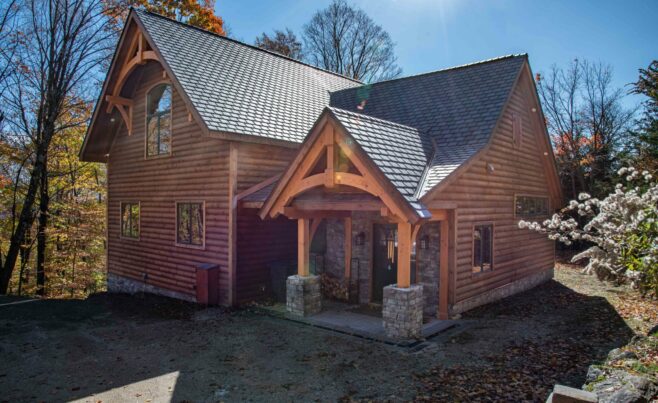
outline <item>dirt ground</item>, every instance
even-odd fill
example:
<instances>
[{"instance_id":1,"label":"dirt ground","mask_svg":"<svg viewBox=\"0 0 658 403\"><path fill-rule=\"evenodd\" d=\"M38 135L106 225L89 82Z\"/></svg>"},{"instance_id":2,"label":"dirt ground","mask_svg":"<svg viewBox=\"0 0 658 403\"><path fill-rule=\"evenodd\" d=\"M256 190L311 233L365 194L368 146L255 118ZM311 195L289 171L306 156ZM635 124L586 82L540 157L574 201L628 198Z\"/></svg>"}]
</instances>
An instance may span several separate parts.
<instances>
[{"instance_id":1,"label":"dirt ground","mask_svg":"<svg viewBox=\"0 0 658 403\"><path fill-rule=\"evenodd\" d=\"M527 292L472 311L464 315L458 327L434 337L414 349L386 345L259 314L249 310L227 312L220 309L201 310L192 305L153 296L95 295L85 300L49 300L7 305L13 299L0 299L0 401L15 402L27 401L152 402L277 401L424 400L543 401L555 382L579 387L584 381L588 365L603 359L610 349L623 345L637 332L642 333L658 322L656 303L642 300L626 289L603 284L567 265L556 269L556 279Z\"/></svg>"}]
</instances>

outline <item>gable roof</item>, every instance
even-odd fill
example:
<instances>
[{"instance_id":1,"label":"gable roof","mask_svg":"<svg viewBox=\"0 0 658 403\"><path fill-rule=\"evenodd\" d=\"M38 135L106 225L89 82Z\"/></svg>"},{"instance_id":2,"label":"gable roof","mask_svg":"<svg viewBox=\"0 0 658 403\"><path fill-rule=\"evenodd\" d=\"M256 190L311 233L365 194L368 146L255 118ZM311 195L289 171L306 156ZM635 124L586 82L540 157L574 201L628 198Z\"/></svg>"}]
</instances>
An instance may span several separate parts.
<instances>
[{"instance_id":1,"label":"gable roof","mask_svg":"<svg viewBox=\"0 0 658 403\"><path fill-rule=\"evenodd\" d=\"M361 85L358 81L255 47L148 12L135 10L136 14L168 66L207 126L209 130L262 137L300 143L308 131L329 101L330 92Z\"/></svg>"},{"instance_id":2,"label":"gable roof","mask_svg":"<svg viewBox=\"0 0 658 403\"><path fill-rule=\"evenodd\" d=\"M134 19L145 35L196 117L207 133L223 135L234 140L256 141L271 140L294 144L302 142L326 106L358 143L387 178L410 203L414 204L487 145L522 68L527 61L527 55L512 55L423 74L366 85L352 79L146 11L132 10L124 31ZM95 122L98 115L95 111L80 157L96 160L102 149L110 146L116 127ZM92 131L96 132L94 142L105 136L103 145L96 144L93 156L84 153Z\"/></svg>"},{"instance_id":3,"label":"gable roof","mask_svg":"<svg viewBox=\"0 0 658 403\"><path fill-rule=\"evenodd\" d=\"M417 189L416 196L421 197L474 155L487 144L522 68L527 59L527 55L513 55L424 74L391 80L335 92L331 96L331 106L372 116L416 128L425 140L435 144L435 152L429 163L423 180Z\"/></svg>"},{"instance_id":4,"label":"gable roof","mask_svg":"<svg viewBox=\"0 0 658 403\"><path fill-rule=\"evenodd\" d=\"M390 181L408 201L415 201L414 195L421 179L431 153L431 147L424 143L419 131L415 128L380 119L335 108L328 108L332 114L361 147Z\"/></svg>"}]
</instances>

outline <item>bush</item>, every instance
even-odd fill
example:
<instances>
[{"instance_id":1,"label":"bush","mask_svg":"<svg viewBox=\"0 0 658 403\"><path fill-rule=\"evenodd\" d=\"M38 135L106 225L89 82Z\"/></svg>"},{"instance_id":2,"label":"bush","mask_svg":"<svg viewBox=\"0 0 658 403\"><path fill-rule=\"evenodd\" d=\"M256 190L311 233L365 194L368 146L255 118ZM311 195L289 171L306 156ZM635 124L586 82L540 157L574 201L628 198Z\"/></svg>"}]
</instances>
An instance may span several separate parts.
<instances>
[{"instance_id":1,"label":"bush","mask_svg":"<svg viewBox=\"0 0 658 403\"><path fill-rule=\"evenodd\" d=\"M618 170L622 183L616 185L615 191L602 200L592 197L586 193L581 193L578 200L573 200L559 213L542 223L523 221L518 222L519 228L525 228L547 234L550 239L557 240L568 245L575 241L584 241L591 245L588 249L574 256L572 261L576 262L582 259L590 259L584 270L588 273L596 273L599 278L620 283L629 282L644 294L650 293L658 297L658 186L650 173L646 171L641 172L631 167ZM576 213L588 222L581 228L574 217Z\"/></svg>"}]
</instances>

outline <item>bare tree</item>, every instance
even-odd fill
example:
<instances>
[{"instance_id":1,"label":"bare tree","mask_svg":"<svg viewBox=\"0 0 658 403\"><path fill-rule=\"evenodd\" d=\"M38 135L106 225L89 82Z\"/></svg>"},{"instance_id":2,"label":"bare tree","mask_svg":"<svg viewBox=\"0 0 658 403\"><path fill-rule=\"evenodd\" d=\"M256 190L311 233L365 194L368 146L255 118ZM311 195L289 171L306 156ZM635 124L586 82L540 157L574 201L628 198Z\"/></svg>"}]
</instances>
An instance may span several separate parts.
<instances>
[{"instance_id":1,"label":"bare tree","mask_svg":"<svg viewBox=\"0 0 658 403\"><path fill-rule=\"evenodd\" d=\"M565 193L575 199L581 191L599 193L608 190L617 155L629 135L629 130L633 122L634 110L623 109L622 102L625 93L621 89L612 87L612 69L608 66L575 59L566 69L555 66L544 76L537 74L538 91L547 120L547 125L555 147L556 157Z\"/></svg>"},{"instance_id":2,"label":"bare tree","mask_svg":"<svg viewBox=\"0 0 658 403\"><path fill-rule=\"evenodd\" d=\"M393 78L401 75L401 69L396 63L397 59L394 53L394 44L389 35L382 27L378 25L362 10L349 5L343 0L335 0L326 9L318 11L304 27L304 43L305 55L310 62L322 68L365 82L371 82Z\"/></svg>"},{"instance_id":3,"label":"bare tree","mask_svg":"<svg viewBox=\"0 0 658 403\"><path fill-rule=\"evenodd\" d=\"M285 31L275 30L272 37L265 33L255 39L255 45L259 47L270 51L275 52L294 59L301 60L302 58L302 45L294 33L287 27Z\"/></svg>"},{"instance_id":4,"label":"bare tree","mask_svg":"<svg viewBox=\"0 0 658 403\"><path fill-rule=\"evenodd\" d=\"M12 61L17 44L14 26L16 21L15 17L18 11L17 0L9 0L0 11L0 99L7 87L7 79L12 69ZM4 108L0 106L0 131L4 120Z\"/></svg>"},{"instance_id":5,"label":"bare tree","mask_svg":"<svg viewBox=\"0 0 658 403\"><path fill-rule=\"evenodd\" d=\"M49 148L54 136L72 125L68 120L63 124L60 118L76 107L78 100L77 94L92 94L95 80L91 79L111 49L108 39L112 34L105 26L107 19L103 13L102 0L26 0L14 17L18 28L22 34L12 64L15 68L9 78L11 82L2 98L8 107L6 119L12 135L21 139L30 151L29 164L29 174L20 213L11 237L9 246L0 275L0 294L5 294L21 248L33 223L37 197L40 201L38 210L39 230L37 237L37 272L43 273L45 254L45 229L48 223L47 164Z\"/></svg>"}]
</instances>

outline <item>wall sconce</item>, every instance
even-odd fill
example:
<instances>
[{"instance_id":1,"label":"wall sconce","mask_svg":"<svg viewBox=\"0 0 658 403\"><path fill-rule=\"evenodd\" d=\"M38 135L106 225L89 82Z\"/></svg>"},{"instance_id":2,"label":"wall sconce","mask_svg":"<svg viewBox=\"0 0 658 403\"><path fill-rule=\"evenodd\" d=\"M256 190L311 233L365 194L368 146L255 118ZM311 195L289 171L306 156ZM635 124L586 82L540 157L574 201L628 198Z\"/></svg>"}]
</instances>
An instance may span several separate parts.
<instances>
[{"instance_id":1,"label":"wall sconce","mask_svg":"<svg viewBox=\"0 0 658 403\"><path fill-rule=\"evenodd\" d=\"M428 235L424 235L420 240L420 248L421 250L425 250L428 249L429 245L429 237Z\"/></svg>"},{"instance_id":2,"label":"wall sconce","mask_svg":"<svg viewBox=\"0 0 658 403\"><path fill-rule=\"evenodd\" d=\"M487 171L489 174L493 174L495 170L493 163L487 163Z\"/></svg>"},{"instance_id":3,"label":"wall sconce","mask_svg":"<svg viewBox=\"0 0 658 403\"><path fill-rule=\"evenodd\" d=\"M365 243L365 233L363 232L359 232L355 238L355 245L358 246L363 246Z\"/></svg>"}]
</instances>

